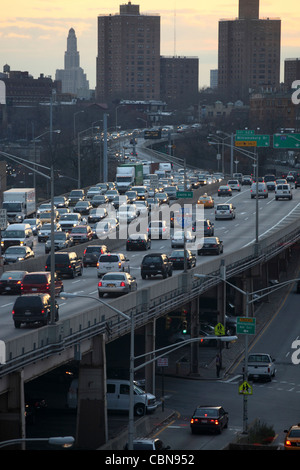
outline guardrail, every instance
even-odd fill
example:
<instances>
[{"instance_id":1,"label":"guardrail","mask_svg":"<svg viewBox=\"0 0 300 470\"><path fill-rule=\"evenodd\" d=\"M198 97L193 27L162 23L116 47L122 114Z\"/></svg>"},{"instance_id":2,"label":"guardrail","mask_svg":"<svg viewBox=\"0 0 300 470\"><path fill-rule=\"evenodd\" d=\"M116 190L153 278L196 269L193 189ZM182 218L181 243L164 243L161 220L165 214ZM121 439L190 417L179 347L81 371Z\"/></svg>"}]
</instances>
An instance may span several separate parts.
<instances>
[{"instance_id":1,"label":"guardrail","mask_svg":"<svg viewBox=\"0 0 300 470\"><path fill-rule=\"evenodd\" d=\"M115 314L104 305L97 303L96 307L60 321L55 325L51 325L29 332L18 338L6 341L6 363L0 367L0 377L18 368L60 352L81 342L89 340L99 334L105 334L107 343L129 332L130 326L126 320L120 316ZM220 259L215 259L207 263L202 264L186 272L170 278L122 297L111 300L111 304L116 308L129 315L133 314L135 318L135 328L145 325L155 317L157 318L163 315L200 295L219 281L217 279L195 280L194 274L218 274L220 267ZM267 261L300 240L300 217L295 217L290 223L271 232L261 240L259 253L255 252L255 245L250 245L222 257L225 261L227 278L234 276L251 267Z\"/></svg>"}]
</instances>

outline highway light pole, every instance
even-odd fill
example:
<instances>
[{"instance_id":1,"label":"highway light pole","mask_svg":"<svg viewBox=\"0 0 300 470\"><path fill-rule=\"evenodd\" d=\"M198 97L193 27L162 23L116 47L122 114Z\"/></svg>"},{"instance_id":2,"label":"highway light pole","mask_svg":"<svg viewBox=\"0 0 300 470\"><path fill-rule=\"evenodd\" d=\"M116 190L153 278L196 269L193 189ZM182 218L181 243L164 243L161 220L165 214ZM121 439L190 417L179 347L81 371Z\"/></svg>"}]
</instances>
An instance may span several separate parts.
<instances>
[{"instance_id":1,"label":"highway light pole","mask_svg":"<svg viewBox=\"0 0 300 470\"><path fill-rule=\"evenodd\" d=\"M35 140L47 134L50 134L50 143L51 163L50 168L38 164L34 162L33 168L27 165L27 161L15 156L13 156L5 152L0 152L3 155L7 158L12 160L18 163L27 168L30 168L33 172L38 174L44 177L50 181L50 194L51 216L51 230L50 234L51 246L50 250L51 274L50 294L51 300L50 324L55 324L55 261L54 238L54 165L52 149L52 133L60 134L61 130L52 130L52 126L50 126L50 130L45 132L39 136L35 138ZM36 166L44 168L51 171L49 176L36 169ZM25 163L21 163L24 161ZM52 123L52 117L51 120Z\"/></svg>"},{"instance_id":2,"label":"highway light pole","mask_svg":"<svg viewBox=\"0 0 300 470\"><path fill-rule=\"evenodd\" d=\"M54 445L66 448L69 447L73 446L74 442L75 441L73 436L64 436L62 437L58 437L36 438L26 438L14 439L0 442L0 448L8 447L8 446L12 445L23 444L29 442L44 442L51 445Z\"/></svg>"}]
</instances>

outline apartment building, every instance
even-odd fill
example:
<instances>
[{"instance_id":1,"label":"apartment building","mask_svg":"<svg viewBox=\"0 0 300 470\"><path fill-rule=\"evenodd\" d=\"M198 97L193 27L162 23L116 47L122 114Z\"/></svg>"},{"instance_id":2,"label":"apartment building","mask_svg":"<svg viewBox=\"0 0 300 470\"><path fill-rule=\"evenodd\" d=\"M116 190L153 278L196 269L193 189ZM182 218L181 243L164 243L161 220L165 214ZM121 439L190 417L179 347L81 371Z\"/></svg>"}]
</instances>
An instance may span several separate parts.
<instances>
[{"instance_id":1,"label":"apartment building","mask_svg":"<svg viewBox=\"0 0 300 470\"><path fill-rule=\"evenodd\" d=\"M246 103L249 102L249 97L252 92L276 91L280 83L280 57L281 19L259 18L259 0L239 0L239 18L229 20L223 19L219 20L218 73L218 89L222 92L224 99L234 101L239 99Z\"/></svg>"},{"instance_id":2,"label":"apartment building","mask_svg":"<svg viewBox=\"0 0 300 470\"><path fill-rule=\"evenodd\" d=\"M101 102L110 102L121 99L130 100L160 100L160 15L154 15L140 14L139 5L134 5L130 3L120 6L119 14L98 15L98 37L96 67L96 101Z\"/></svg>"}]
</instances>

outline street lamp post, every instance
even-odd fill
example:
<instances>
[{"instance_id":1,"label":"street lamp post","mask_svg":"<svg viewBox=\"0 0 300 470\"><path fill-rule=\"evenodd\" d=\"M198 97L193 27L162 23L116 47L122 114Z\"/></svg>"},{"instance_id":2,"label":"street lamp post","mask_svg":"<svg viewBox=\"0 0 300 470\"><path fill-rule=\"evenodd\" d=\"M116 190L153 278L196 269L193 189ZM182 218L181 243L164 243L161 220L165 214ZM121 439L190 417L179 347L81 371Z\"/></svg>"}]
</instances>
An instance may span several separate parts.
<instances>
[{"instance_id":1,"label":"street lamp post","mask_svg":"<svg viewBox=\"0 0 300 470\"><path fill-rule=\"evenodd\" d=\"M24 438L8 440L0 442L0 448L8 447L8 446L26 443L27 442L44 442L49 444L67 448L67 447L71 447L74 443L74 441L75 441L73 436L65 436L61 437L57 437L37 438Z\"/></svg>"},{"instance_id":2,"label":"street lamp post","mask_svg":"<svg viewBox=\"0 0 300 470\"><path fill-rule=\"evenodd\" d=\"M50 168L34 163L34 167L30 169L34 172L50 180L51 193L50 197L51 213L51 230L50 234L51 246L50 251L51 269L51 276L50 293L51 301L50 320L50 324L55 324L55 261L54 238L54 165L52 151L52 134L55 133L59 134L62 131L58 130L53 130L51 125L51 130L47 131L36 138L35 140L43 136L43 135L50 134L50 141L51 163ZM7 158L19 163L24 166L28 168L28 166L26 163L22 163L22 159L13 156L4 152L0 152L2 154ZM36 166L44 168L50 169L50 176L43 173L36 169Z\"/></svg>"}]
</instances>

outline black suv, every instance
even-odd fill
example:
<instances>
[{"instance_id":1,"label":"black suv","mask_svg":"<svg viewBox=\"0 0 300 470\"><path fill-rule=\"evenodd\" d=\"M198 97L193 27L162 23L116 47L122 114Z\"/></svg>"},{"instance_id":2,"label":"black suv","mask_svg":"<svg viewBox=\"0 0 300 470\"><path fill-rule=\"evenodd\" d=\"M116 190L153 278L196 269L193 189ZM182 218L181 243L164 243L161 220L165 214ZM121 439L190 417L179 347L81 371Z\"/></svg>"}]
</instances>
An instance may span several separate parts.
<instances>
[{"instance_id":1,"label":"black suv","mask_svg":"<svg viewBox=\"0 0 300 470\"><path fill-rule=\"evenodd\" d=\"M295 179L295 188L298 189L296 188L300 187L300 178L298 175Z\"/></svg>"},{"instance_id":2,"label":"black suv","mask_svg":"<svg viewBox=\"0 0 300 470\"><path fill-rule=\"evenodd\" d=\"M144 257L142 261L141 268L141 275L143 280L148 276L160 274L165 278L168 276L172 276L173 270L172 262L171 262L166 254L158 253L152 253L154 254L149 254Z\"/></svg>"},{"instance_id":3,"label":"black suv","mask_svg":"<svg viewBox=\"0 0 300 470\"><path fill-rule=\"evenodd\" d=\"M76 275L81 276L83 272L83 263L82 258L78 256L76 252L60 252L55 254L55 271L58 276L68 276L72 278L76 277ZM51 254L47 258L45 268L46 271L51 271Z\"/></svg>"},{"instance_id":4,"label":"black suv","mask_svg":"<svg viewBox=\"0 0 300 470\"><path fill-rule=\"evenodd\" d=\"M83 258L83 263L84 267L91 266L97 266L97 263L99 258L101 254L104 254L108 252L108 249L106 245L88 245L84 251Z\"/></svg>"},{"instance_id":5,"label":"black suv","mask_svg":"<svg viewBox=\"0 0 300 470\"><path fill-rule=\"evenodd\" d=\"M27 295L23 295L17 298L15 301L12 312L13 321L16 328L20 328L22 323L29 324L37 323L41 323L46 326L50 320L51 308L51 296L48 294L29 294ZM59 306L55 301L55 321L58 321L59 317Z\"/></svg>"}]
</instances>

